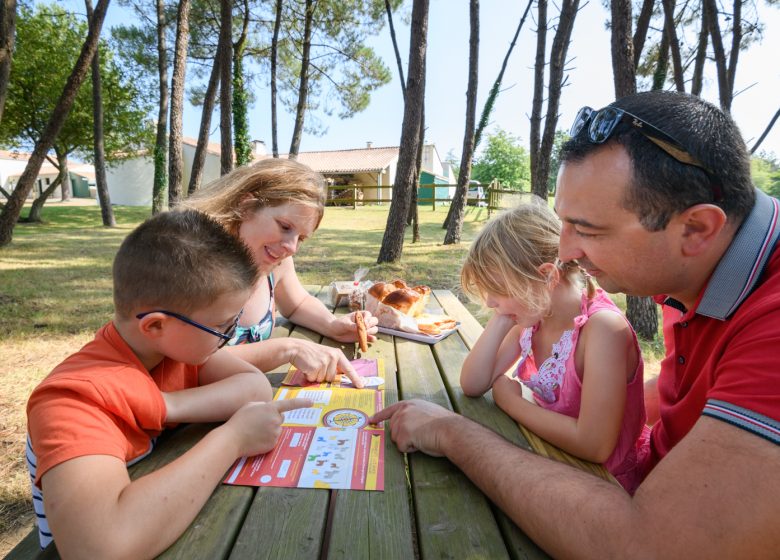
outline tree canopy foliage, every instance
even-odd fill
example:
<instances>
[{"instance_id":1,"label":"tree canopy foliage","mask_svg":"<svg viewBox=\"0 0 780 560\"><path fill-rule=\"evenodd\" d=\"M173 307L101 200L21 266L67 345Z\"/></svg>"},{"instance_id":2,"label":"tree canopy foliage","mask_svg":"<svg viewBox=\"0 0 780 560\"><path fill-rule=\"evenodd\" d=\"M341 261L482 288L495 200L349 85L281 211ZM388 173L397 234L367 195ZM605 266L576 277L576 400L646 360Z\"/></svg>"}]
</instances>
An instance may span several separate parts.
<instances>
[{"instance_id":1,"label":"tree canopy foliage","mask_svg":"<svg viewBox=\"0 0 780 560\"><path fill-rule=\"evenodd\" d=\"M15 52L0 140L5 146L29 149L38 141L56 104L71 70L78 56L87 32L87 24L55 5L39 5L34 8L22 5L19 12ZM127 68L116 63L111 43L101 42L101 72L104 108L105 147L109 160L131 149L148 146L150 129L147 118L152 105L148 96L136 86L135 76L128 72ZM92 91L90 76L79 91L72 109L54 143L55 150L64 154L76 154L88 161L92 161L94 154Z\"/></svg>"},{"instance_id":2,"label":"tree canopy foliage","mask_svg":"<svg viewBox=\"0 0 780 560\"><path fill-rule=\"evenodd\" d=\"M530 189L530 162L529 155L520 138L498 127L486 136L485 148L475 160L472 169L471 178L485 184L490 183L494 178L499 180L502 187L526 190Z\"/></svg>"}]
</instances>

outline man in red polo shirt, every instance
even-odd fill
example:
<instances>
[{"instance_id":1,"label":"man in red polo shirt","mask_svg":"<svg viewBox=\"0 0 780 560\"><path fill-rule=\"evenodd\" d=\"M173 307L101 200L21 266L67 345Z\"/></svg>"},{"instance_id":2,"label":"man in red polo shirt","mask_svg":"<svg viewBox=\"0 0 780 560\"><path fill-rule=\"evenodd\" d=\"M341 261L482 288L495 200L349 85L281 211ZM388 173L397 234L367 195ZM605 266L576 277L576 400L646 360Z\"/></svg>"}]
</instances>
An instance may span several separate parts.
<instances>
[{"instance_id":1,"label":"man in red polo shirt","mask_svg":"<svg viewBox=\"0 0 780 560\"><path fill-rule=\"evenodd\" d=\"M446 456L458 466L538 544L556 557L667 558L716 556L751 558L776 557L780 548L780 486L775 479L780 462L780 251L775 250L780 229L780 204L751 185L749 154L732 118L712 105L690 95L660 91L628 96L599 111L582 108L562 152L555 207L563 223L560 251L562 261L576 260L607 291L655 297L663 307L666 354L657 385L658 415L651 434L651 455L647 476L632 499L618 487L570 467L527 453L473 422L429 403L410 401L390 406L371 420L390 419L392 437L401 450Z\"/></svg>"}]
</instances>

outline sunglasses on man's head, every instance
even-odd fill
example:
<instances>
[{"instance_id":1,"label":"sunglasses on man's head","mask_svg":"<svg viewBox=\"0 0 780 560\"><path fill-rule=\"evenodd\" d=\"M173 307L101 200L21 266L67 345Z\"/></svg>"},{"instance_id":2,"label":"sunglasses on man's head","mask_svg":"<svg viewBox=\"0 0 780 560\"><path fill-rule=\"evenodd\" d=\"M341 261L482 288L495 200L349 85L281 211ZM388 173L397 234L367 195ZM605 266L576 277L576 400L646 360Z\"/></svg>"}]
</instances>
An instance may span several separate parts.
<instances>
[{"instance_id":1,"label":"sunglasses on man's head","mask_svg":"<svg viewBox=\"0 0 780 560\"><path fill-rule=\"evenodd\" d=\"M715 201L720 201L722 197L721 190L710 170L687 151L681 143L673 137L645 120L622 109L609 106L597 111L590 107L586 106L579 110L570 129L570 135L573 139L585 129L588 141L594 144L603 144L614 134L618 124L626 123L636 129L652 142L673 158L681 163L697 167L703 170L708 176Z\"/></svg>"},{"instance_id":2,"label":"sunglasses on man's head","mask_svg":"<svg viewBox=\"0 0 780 560\"><path fill-rule=\"evenodd\" d=\"M220 338L221 339L217 348L219 349L226 345L228 341L232 339L236 331L238 324L243 313L243 308L237 315L230 326L223 333L195 321L185 316L175 312L158 309L137 314L135 318L140 319L152 313L161 313L175 318L181 321Z\"/></svg>"}]
</instances>

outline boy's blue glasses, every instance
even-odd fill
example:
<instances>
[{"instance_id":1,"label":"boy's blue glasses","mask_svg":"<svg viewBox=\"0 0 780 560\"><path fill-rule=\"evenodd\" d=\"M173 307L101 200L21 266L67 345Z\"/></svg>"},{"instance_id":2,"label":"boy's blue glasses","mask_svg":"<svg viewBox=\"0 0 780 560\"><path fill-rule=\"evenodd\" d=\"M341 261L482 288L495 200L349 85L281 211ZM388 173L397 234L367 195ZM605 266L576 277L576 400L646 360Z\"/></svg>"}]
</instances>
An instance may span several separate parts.
<instances>
[{"instance_id":1,"label":"boy's blue glasses","mask_svg":"<svg viewBox=\"0 0 780 560\"><path fill-rule=\"evenodd\" d=\"M137 314L135 318L140 319L152 313L161 313L175 318L181 321L220 338L220 342L217 348L219 349L226 345L228 341L232 339L236 331L238 324L243 313L243 308L238 314L229 328L224 332L220 332L216 330L195 321L181 314L170 311L158 309Z\"/></svg>"}]
</instances>

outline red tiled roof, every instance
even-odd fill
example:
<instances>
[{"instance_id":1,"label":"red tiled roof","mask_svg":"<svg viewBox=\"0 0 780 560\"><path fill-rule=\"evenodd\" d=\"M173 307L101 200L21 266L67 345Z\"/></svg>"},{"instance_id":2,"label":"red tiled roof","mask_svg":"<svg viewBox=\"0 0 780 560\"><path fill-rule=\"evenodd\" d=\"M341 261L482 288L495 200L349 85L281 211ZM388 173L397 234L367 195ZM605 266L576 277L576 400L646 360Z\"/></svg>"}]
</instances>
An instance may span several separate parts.
<instances>
[{"instance_id":1,"label":"red tiled roof","mask_svg":"<svg viewBox=\"0 0 780 560\"><path fill-rule=\"evenodd\" d=\"M298 161L321 173L343 173L376 172L381 171L388 167L399 154L399 146L392 147L364 148L356 149L325 151L300 152L297 157ZM287 154L279 156L286 158Z\"/></svg>"}]
</instances>

